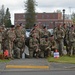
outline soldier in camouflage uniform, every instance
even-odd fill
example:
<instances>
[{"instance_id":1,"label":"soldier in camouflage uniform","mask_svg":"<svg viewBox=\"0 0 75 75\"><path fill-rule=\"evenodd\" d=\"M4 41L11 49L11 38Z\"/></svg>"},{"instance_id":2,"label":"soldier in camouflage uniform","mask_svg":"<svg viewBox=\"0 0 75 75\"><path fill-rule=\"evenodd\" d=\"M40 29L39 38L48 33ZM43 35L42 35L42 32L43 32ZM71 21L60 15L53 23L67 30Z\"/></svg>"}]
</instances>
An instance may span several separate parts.
<instances>
[{"instance_id":1,"label":"soldier in camouflage uniform","mask_svg":"<svg viewBox=\"0 0 75 75\"><path fill-rule=\"evenodd\" d=\"M19 23L16 27L15 31L16 37L16 43L15 41L17 48L16 46L17 49L17 51L18 55L17 53L18 57L19 58L23 58L22 57L22 54L25 48L25 32L21 25ZM20 45L17 44L19 44L23 45L19 48ZM20 55L20 57L19 57L19 53ZM23 36L23 37L22 38L22 36ZM21 41L22 40L24 41ZM19 52L20 50L20 53ZM14 54L15 54L15 53L14 52ZM17 57L17 56L16 55L16 57Z\"/></svg>"},{"instance_id":2,"label":"soldier in camouflage uniform","mask_svg":"<svg viewBox=\"0 0 75 75\"><path fill-rule=\"evenodd\" d=\"M3 52L5 48L5 44L6 36L6 32L5 25L0 26L2 27L2 48Z\"/></svg>"},{"instance_id":3,"label":"soldier in camouflage uniform","mask_svg":"<svg viewBox=\"0 0 75 75\"><path fill-rule=\"evenodd\" d=\"M2 49L2 28L0 26L0 53Z\"/></svg>"},{"instance_id":4,"label":"soldier in camouflage uniform","mask_svg":"<svg viewBox=\"0 0 75 75\"><path fill-rule=\"evenodd\" d=\"M10 29L11 30L8 30L7 34L9 46L8 51L9 49L9 55L12 59L13 57L13 43L16 38L14 26L13 24Z\"/></svg>"},{"instance_id":5,"label":"soldier in camouflage uniform","mask_svg":"<svg viewBox=\"0 0 75 75\"><path fill-rule=\"evenodd\" d=\"M32 37L31 39L30 37L29 43L30 49L29 50L30 58L32 58L34 54L36 54L36 58L40 57L39 56L39 51L40 51L39 47L39 43L36 37L36 35L35 33Z\"/></svg>"},{"instance_id":6,"label":"soldier in camouflage uniform","mask_svg":"<svg viewBox=\"0 0 75 75\"><path fill-rule=\"evenodd\" d=\"M15 51L15 54L16 56L15 57L19 59L22 58L22 54L24 51L25 50L25 39L24 39L24 35L21 36L21 38L19 39L20 38L16 39L15 43L14 43L14 51ZM19 40L19 41L18 41Z\"/></svg>"},{"instance_id":7,"label":"soldier in camouflage uniform","mask_svg":"<svg viewBox=\"0 0 75 75\"><path fill-rule=\"evenodd\" d=\"M50 56L51 52L50 45L51 47L51 44L48 38L48 36L44 36L44 38L41 38L40 45L40 46L41 51L44 51L44 56L46 57Z\"/></svg>"},{"instance_id":8,"label":"soldier in camouflage uniform","mask_svg":"<svg viewBox=\"0 0 75 75\"><path fill-rule=\"evenodd\" d=\"M72 25L69 31L67 36L66 37L67 44L69 44L69 48L68 55L71 56L74 54L75 54L75 30L73 25Z\"/></svg>"},{"instance_id":9,"label":"soldier in camouflage uniform","mask_svg":"<svg viewBox=\"0 0 75 75\"><path fill-rule=\"evenodd\" d=\"M35 29L36 37L38 40L39 42L40 40L40 39L42 36L42 29L39 28L39 24L37 23L36 25L35 23L33 29Z\"/></svg>"},{"instance_id":10,"label":"soldier in camouflage uniform","mask_svg":"<svg viewBox=\"0 0 75 75\"><path fill-rule=\"evenodd\" d=\"M51 51L55 52L54 51L57 49L56 44L56 40L55 42L54 37L55 36L51 35L50 39L51 47L50 45Z\"/></svg>"},{"instance_id":11,"label":"soldier in camouflage uniform","mask_svg":"<svg viewBox=\"0 0 75 75\"><path fill-rule=\"evenodd\" d=\"M58 51L59 51L60 56L64 55L63 54L63 46L64 46L63 42L64 36L64 32L61 28L61 25L57 25L59 26L54 30L54 35L56 42Z\"/></svg>"},{"instance_id":12,"label":"soldier in camouflage uniform","mask_svg":"<svg viewBox=\"0 0 75 75\"><path fill-rule=\"evenodd\" d=\"M44 26L43 29L43 37L46 36L49 38L51 35L52 34L48 31L46 26Z\"/></svg>"}]
</instances>

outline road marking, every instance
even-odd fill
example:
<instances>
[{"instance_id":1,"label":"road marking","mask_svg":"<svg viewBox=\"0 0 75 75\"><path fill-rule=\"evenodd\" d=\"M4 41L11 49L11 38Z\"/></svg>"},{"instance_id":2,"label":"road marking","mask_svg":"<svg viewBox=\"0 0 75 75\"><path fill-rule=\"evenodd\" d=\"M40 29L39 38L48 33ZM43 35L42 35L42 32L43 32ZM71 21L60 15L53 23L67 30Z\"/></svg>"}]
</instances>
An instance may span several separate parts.
<instances>
[{"instance_id":1,"label":"road marking","mask_svg":"<svg viewBox=\"0 0 75 75\"><path fill-rule=\"evenodd\" d=\"M17 69L49 69L49 66L34 66L22 65L6 65L6 68L9 68L14 69L12 68Z\"/></svg>"}]
</instances>

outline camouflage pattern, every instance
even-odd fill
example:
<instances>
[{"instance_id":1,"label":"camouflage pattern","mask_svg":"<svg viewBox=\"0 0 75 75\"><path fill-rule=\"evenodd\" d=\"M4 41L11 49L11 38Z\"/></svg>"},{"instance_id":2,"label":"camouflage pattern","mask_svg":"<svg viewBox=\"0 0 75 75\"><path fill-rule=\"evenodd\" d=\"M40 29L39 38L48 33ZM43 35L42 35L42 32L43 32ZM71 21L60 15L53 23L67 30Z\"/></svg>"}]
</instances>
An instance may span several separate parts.
<instances>
[{"instance_id":1,"label":"camouflage pattern","mask_svg":"<svg viewBox=\"0 0 75 75\"><path fill-rule=\"evenodd\" d=\"M17 50L17 55L19 55L15 57L19 58L22 58L22 54L25 48L25 28L23 28L19 25L18 25L15 30L16 38L16 43L15 50Z\"/></svg>"},{"instance_id":2,"label":"camouflage pattern","mask_svg":"<svg viewBox=\"0 0 75 75\"><path fill-rule=\"evenodd\" d=\"M54 39L50 39L51 47L51 51L55 51L57 49L56 42Z\"/></svg>"},{"instance_id":3,"label":"camouflage pattern","mask_svg":"<svg viewBox=\"0 0 75 75\"><path fill-rule=\"evenodd\" d=\"M49 40L47 39L49 38L45 38L40 40L41 42L40 43L40 47L41 51L44 51L44 56L46 57L50 56L51 50L50 48L51 44Z\"/></svg>"},{"instance_id":4,"label":"camouflage pattern","mask_svg":"<svg viewBox=\"0 0 75 75\"><path fill-rule=\"evenodd\" d=\"M43 32L43 36L47 36L49 38L51 35L51 33L47 30L44 29Z\"/></svg>"},{"instance_id":5,"label":"camouflage pattern","mask_svg":"<svg viewBox=\"0 0 75 75\"><path fill-rule=\"evenodd\" d=\"M15 31L15 30L10 29L7 33L8 41L9 48L8 51L9 49L9 54L12 59L13 55L13 43L16 38Z\"/></svg>"},{"instance_id":6,"label":"camouflage pattern","mask_svg":"<svg viewBox=\"0 0 75 75\"><path fill-rule=\"evenodd\" d=\"M64 36L64 32L61 28L60 26L58 27L54 30L54 36L56 41L58 52L59 50L60 55L63 55L63 46L64 46L63 42Z\"/></svg>"},{"instance_id":7,"label":"camouflage pattern","mask_svg":"<svg viewBox=\"0 0 75 75\"><path fill-rule=\"evenodd\" d=\"M14 50L15 54L14 52L16 58L22 58L22 53L24 52L25 48L25 40L23 34L20 39L19 37L14 43Z\"/></svg>"},{"instance_id":8,"label":"camouflage pattern","mask_svg":"<svg viewBox=\"0 0 75 75\"><path fill-rule=\"evenodd\" d=\"M73 56L71 55L75 54L75 33L74 29L70 28L70 29L67 36L66 35L66 39L69 49L68 55Z\"/></svg>"},{"instance_id":9,"label":"camouflage pattern","mask_svg":"<svg viewBox=\"0 0 75 75\"><path fill-rule=\"evenodd\" d=\"M0 26L0 53L2 49L2 31Z\"/></svg>"},{"instance_id":10,"label":"camouflage pattern","mask_svg":"<svg viewBox=\"0 0 75 75\"><path fill-rule=\"evenodd\" d=\"M31 59L33 57L34 51L36 53L36 57L40 56L39 55L39 51L40 51L39 47L39 43L35 36L36 36L36 34L32 36L34 37L32 38L30 38L29 45L30 47L29 52Z\"/></svg>"}]
</instances>

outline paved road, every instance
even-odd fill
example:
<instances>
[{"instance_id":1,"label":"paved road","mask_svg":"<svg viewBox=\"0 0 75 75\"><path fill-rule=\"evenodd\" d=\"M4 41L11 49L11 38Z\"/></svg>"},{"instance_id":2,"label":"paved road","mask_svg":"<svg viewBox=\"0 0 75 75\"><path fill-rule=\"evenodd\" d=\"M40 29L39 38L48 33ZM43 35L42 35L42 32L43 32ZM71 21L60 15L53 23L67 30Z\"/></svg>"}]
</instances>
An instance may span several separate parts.
<instances>
[{"instance_id":1,"label":"paved road","mask_svg":"<svg viewBox=\"0 0 75 75\"><path fill-rule=\"evenodd\" d=\"M17 59L13 60L7 63L0 63L0 75L75 75L75 64L71 64L61 63L52 63L47 61L47 59ZM17 67L20 65L22 65L22 67L25 65L26 67L26 65L29 66L37 66L35 67L39 66L43 67L41 66L47 66L50 68L45 68L39 69L40 67L37 69L38 68L33 69L35 68L14 68L10 67L12 68L6 68L7 65L14 65L14 67L17 65L19 65Z\"/></svg>"},{"instance_id":2,"label":"paved road","mask_svg":"<svg viewBox=\"0 0 75 75\"><path fill-rule=\"evenodd\" d=\"M59 71L31 71L23 72L25 71L17 72L12 72L14 71L8 72L1 72L0 75L75 75L75 71L74 70L70 71L65 70L67 71L61 71L57 70Z\"/></svg>"}]
</instances>

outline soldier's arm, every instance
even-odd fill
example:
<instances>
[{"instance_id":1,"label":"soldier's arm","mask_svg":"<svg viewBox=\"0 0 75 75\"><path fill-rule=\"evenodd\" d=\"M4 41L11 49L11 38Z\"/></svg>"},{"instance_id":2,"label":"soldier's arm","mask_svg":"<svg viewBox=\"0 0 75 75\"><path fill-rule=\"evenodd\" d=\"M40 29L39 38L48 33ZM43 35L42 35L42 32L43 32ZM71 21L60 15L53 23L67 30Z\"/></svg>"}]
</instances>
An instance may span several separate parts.
<instances>
[{"instance_id":1,"label":"soldier's arm","mask_svg":"<svg viewBox=\"0 0 75 75\"><path fill-rule=\"evenodd\" d=\"M61 30L62 32L62 38L61 36L62 40L65 36L65 34L63 30Z\"/></svg>"}]
</instances>

